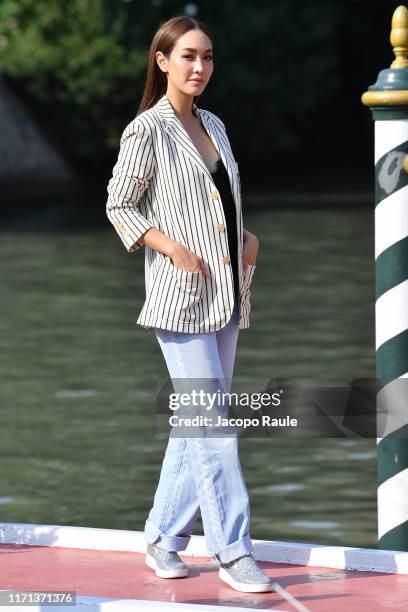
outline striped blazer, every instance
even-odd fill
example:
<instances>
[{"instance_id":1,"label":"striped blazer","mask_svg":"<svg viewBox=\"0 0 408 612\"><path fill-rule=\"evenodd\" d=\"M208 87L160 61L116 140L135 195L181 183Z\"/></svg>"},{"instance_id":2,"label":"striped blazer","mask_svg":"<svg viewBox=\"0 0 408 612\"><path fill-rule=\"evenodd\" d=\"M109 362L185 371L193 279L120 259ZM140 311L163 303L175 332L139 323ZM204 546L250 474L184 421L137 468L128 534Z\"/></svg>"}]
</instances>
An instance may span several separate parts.
<instances>
[{"instance_id":1,"label":"striped blazer","mask_svg":"<svg viewBox=\"0 0 408 612\"><path fill-rule=\"evenodd\" d=\"M108 194L106 213L128 252L135 252L141 247L137 240L148 230L154 227L180 243L202 258L212 276L206 277L200 272L186 271L175 266L171 258L145 245L145 280L146 298L136 323L147 329L157 327L177 332L196 333L212 332L221 329L231 318L234 302L233 279L223 206L211 174L204 161L176 114L167 96L163 95L154 106L138 115L127 125L122 134L117 162L107 188ZM227 170L236 207L238 239L238 267L240 291L239 320L238 328L243 329L249 327L250 300L250 286L256 266L250 264L244 276L242 261L243 231L240 176L223 123L215 114L194 105L193 110L202 123L219 154Z\"/></svg>"}]
</instances>

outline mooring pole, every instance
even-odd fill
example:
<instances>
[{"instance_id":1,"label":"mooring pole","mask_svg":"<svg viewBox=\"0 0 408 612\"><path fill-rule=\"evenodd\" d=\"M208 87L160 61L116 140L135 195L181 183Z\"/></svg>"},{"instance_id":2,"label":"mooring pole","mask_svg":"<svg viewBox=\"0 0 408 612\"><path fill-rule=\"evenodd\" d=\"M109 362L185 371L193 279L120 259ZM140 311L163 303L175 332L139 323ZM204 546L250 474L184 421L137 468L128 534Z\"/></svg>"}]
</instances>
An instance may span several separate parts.
<instances>
[{"instance_id":1,"label":"mooring pole","mask_svg":"<svg viewBox=\"0 0 408 612\"><path fill-rule=\"evenodd\" d=\"M375 84L369 87L362 97L362 102L371 109L375 125L375 195L376 199L375 222L376 294L376 353L377 375L378 379L386 379L382 391L398 379L408 378L408 159L408 9L400 5L393 14L390 40L396 57L390 68L381 71ZM388 434L398 435L399 427L397 423L391 433L387 427L387 434L377 439L378 457L378 547L382 549L408 551L408 438L394 437ZM408 414L408 394L404 393L404 412Z\"/></svg>"}]
</instances>

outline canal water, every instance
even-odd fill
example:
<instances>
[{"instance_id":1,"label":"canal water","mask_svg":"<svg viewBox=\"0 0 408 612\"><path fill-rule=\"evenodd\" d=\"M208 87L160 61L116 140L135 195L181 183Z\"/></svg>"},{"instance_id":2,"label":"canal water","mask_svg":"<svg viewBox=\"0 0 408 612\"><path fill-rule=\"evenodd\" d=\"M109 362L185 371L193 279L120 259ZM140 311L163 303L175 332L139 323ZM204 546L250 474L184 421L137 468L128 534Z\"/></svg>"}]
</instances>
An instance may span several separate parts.
<instances>
[{"instance_id":1,"label":"canal water","mask_svg":"<svg viewBox=\"0 0 408 612\"><path fill-rule=\"evenodd\" d=\"M156 383L168 375L154 332L135 325L144 297L144 251L128 255L111 225L99 228L80 231L8 231L1 234L0 252L2 273L1 312L1 351L0 510L2 521L142 530L155 491L166 441L156 435ZM256 212L245 216L245 227L259 236L260 250L252 287L251 327L240 332L235 369L235 377L295 377L346 378L375 376L374 310L373 211L361 210L317 210ZM280 439L240 439L240 457L251 500L251 537L350 546L376 547L376 439ZM200 519L194 533L203 534Z\"/></svg>"}]
</instances>

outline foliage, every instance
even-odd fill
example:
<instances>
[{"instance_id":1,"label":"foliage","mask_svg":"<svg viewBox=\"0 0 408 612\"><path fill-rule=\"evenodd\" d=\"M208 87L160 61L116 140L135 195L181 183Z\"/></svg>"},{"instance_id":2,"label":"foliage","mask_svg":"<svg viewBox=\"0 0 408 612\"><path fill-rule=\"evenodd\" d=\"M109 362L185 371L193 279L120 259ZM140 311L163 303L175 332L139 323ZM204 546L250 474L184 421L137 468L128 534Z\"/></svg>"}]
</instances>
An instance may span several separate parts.
<instances>
[{"instance_id":1,"label":"foliage","mask_svg":"<svg viewBox=\"0 0 408 612\"><path fill-rule=\"evenodd\" d=\"M137 100L135 94L138 78L143 74L145 67L145 44L131 44L127 37L127 13L121 2L106 2L102 0L44 0L40 3L33 0L4 0L0 5L0 43L2 50L0 57L1 69L17 83L28 103L39 115L43 123L48 122L48 131L54 134L54 140L65 142L67 150L80 160L103 154L104 148L117 145L116 138L121 119L117 109L125 108L137 110ZM137 35L139 27L136 23L133 28L137 40L142 38Z\"/></svg>"},{"instance_id":2,"label":"foliage","mask_svg":"<svg viewBox=\"0 0 408 612\"><path fill-rule=\"evenodd\" d=\"M185 11L185 4L174 0L137 0L125 2L120 0L2 0L0 7L0 68L11 78L50 133L78 161L96 165L118 148L119 133L137 111L144 83L148 48L154 32L163 21ZM243 150L250 137L253 161L272 151L296 148L310 132L309 114L327 102L339 86L338 57L334 43L337 29L347 13L344 4L321 0L310 2L284 0L244 2L236 0L207 0L198 6L197 16L209 25L215 36L215 69L211 83L198 104L219 114L233 135L234 146Z\"/></svg>"}]
</instances>

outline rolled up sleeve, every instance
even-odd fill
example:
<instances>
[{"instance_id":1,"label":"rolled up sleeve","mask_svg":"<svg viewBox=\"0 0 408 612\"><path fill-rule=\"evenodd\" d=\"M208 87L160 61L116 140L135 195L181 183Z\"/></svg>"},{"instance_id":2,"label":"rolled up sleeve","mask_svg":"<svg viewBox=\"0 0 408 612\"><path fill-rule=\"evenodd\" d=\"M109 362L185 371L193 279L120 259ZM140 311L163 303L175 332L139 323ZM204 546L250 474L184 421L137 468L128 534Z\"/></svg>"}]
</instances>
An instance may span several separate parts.
<instances>
[{"instance_id":1,"label":"rolled up sleeve","mask_svg":"<svg viewBox=\"0 0 408 612\"><path fill-rule=\"evenodd\" d=\"M107 187L108 197L106 208L107 217L113 225L126 248L128 252L134 252L143 245L137 242L145 232L154 227L140 212L138 203L147 189L155 168L155 160L152 136L150 130L140 121L135 120L132 124L129 124L122 134L117 162L114 166L112 176Z\"/></svg>"}]
</instances>

